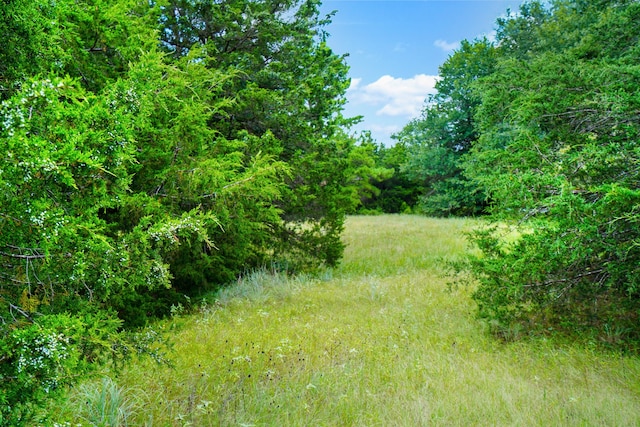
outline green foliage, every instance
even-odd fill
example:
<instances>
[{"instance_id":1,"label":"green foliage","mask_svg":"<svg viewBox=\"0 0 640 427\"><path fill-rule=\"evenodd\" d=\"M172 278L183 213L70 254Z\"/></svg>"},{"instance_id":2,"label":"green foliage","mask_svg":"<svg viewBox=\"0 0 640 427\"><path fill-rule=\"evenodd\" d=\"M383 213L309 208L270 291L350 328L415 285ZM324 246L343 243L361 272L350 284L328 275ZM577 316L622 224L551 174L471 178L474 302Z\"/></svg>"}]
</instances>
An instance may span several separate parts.
<instances>
[{"instance_id":1,"label":"green foliage","mask_svg":"<svg viewBox=\"0 0 640 427\"><path fill-rule=\"evenodd\" d=\"M637 243L639 234L638 198L640 153L637 142L640 131L638 88L640 81L636 43L640 33L633 21L640 11L637 2L616 1L594 2L555 1L550 11L544 11L535 4L526 5L521 14L503 21L499 32L500 58L493 74L479 80L476 88L482 99L476 118L480 135L465 162L467 176L480 183L492 201L492 209L498 220L518 220L524 233L515 241L505 245L500 236L490 232L479 233L474 237L484 254L471 262L481 285L476 295L482 314L504 328L517 323L534 330L551 328L583 333L614 344L635 348L640 340L637 318L640 308Z\"/></svg>"},{"instance_id":2,"label":"green foliage","mask_svg":"<svg viewBox=\"0 0 640 427\"><path fill-rule=\"evenodd\" d=\"M344 58L333 53L325 42L327 36L323 29L330 17L319 17L319 2L315 0L259 1L236 0L231 2L215 3L200 1L173 1L162 8L160 35L168 52L176 59L188 56L198 49L198 56L208 69L232 70L234 77L225 81L222 94L233 99L233 103L211 117L209 126L230 142L249 139L252 143L233 150L245 153L249 158L260 154L273 156L274 160L286 163L288 169L279 200L271 200L271 204L279 209L280 222L266 221L271 238L277 241L273 256L280 265L313 267L322 264L334 265L340 257L342 247L339 238L345 212L353 208L350 185L353 181L346 160L355 143L341 129L354 121L344 119L340 113L349 81Z\"/></svg>"},{"instance_id":3,"label":"green foliage","mask_svg":"<svg viewBox=\"0 0 640 427\"><path fill-rule=\"evenodd\" d=\"M498 18L497 25L496 37L499 41L501 50L507 51L510 55L523 60L527 59L536 52L545 49L541 46L546 43L554 43L555 41L543 35L551 19L551 13L547 10L542 2L538 0L528 1L521 5L516 15L509 11L506 17ZM564 40L563 36L555 40ZM555 34L556 38L560 34ZM563 32L568 29L564 28Z\"/></svg>"},{"instance_id":4,"label":"green foliage","mask_svg":"<svg viewBox=\"0 0 640 427\"><path fill-rule=\"evenodd\" d=\"M3 42L0 46L0 100L4 100L11 96L16 89L17 82L44 70L62 65L54 61L60 53L55 42L59 34L59 30L55 24L55 7L47 1L8 0L4 2L0 12L0 32L3 36Z\"/></svg>"},{"instance_id":5,"label":"green foliage","mask_svg":"<svg viewBox=\"0 0 640 427\"><path fill-rule=\"evenodd\" d=\"M130 64L136 62L143 53L155 48L157 38L155 26L158 12L157 7L148 2L137 0L81 0L73 2L63 1L56 3L56 24L60 32L58 44L61 51L56 61L63 66L63 72L81 80L84 87L96 93L115 79L126 73Z\"/></svg>"},{"instance_id":6,"label":"green foliage","mask_svg":"<svg viewBox=\"0 0 640 427\"><path fill-rule=\"evenodd\" d=\"M89 368L80 364L98 364L113 351L112 345L120 339L116 333L122 323L99 313L122 309L119 302L141 289L157 289L169 286L171 277L164 259L167 253L162 244L175 238L162 233L161 224L136 228L128 233L111 234L109 225L101 216L101 212L115 208L128 194L130 179L128 168L135 161L130 119L122 110L112 108L114 100L109 96L99 97L85 91L72 79L53 78L28 80L19 91L1 104L3 154L0 158L0 183L3 187L0 216L0 252L2 272L0 286L1 350L3 385L3 425L18 425L27 422L43 401L61 386L72 383ZM186 228L198 233L197 224L189 224Z\"/></svg>"},{"instance_id":7,"label":"green foliage","mask_svg":"<svg viewBox=\"0 0 640 427\"><path fill-rule=\"evenodd\" d=\"M263 262L275 240L271 231L281 221L276 203L280 198L289 167L275 158L278 152L277 143L270 132L258 137L243 132L237 140L228 140L209 125L216 115L224 114L231 103L220 94L223 84L234 76L210 69L197 59L202 52L194 49L190 54L169 64L164 63L160 54L151 52L129 70L130 79L120 83L116 90L122 97L132 96L136 111L134 122L138 154L136 174L131 183L132 195L122 199L122 207L105 213L105 217L116 223L121 232L149 223L164 224L171 230L186 229L170 222L192 218L201 224L201 233L190 238L175 235L175 245L166 246L174 288L182 292L197 293L209 286L225 283L244 268ZM266 148L253 150L254 146Z\"/></svg>"},{"instance_id":8,"label":"green foliage","mask_svg":"<svg viewBox=\"0 0 640 427\"><path fill-rule=\"evenodd\" d=\"M269 264L293 272L338 263L344 247L340 239L345 213L352 210L358 187L380 171L370 167L346 129L355 121L342 118L341 111L348 82L345 58L334 54L325 43L327 18L319 17L319 3L312 1L163 2L158 4L134 0L34 2L14 0L0 10L0 32L7 38L0 51L0 320L0 359L8 385L2 396L2 426L26 423L46 398L61 386L73 383L75 377L66 375L76 360L99 366L113 352L131 352L139 338L127 338L124 330L147 324L151 318L163 316L188 298L226 284L244 272ZM17 375L22 359L37 358L41 348L62 349L57 343L37 334L49 319L67 317L70 323L101 312L117 323L104 335L96 322L86 322L87 343L94 339L104 344L95 349L59 335L71 360L55 354L34 374ZM32 342L31 353L18 356L16 342Z\"/></svg>"},{"instance_id":9,"label":"green foliage","mask_svg":"<svg viewBox=\"0 0 640 427\"><path fill-rule=\"evenodd\" d=\"M94 91L100 90L111 80L125 73L129 63L136 60L142 52L155 46L157 37L155 28L156 14L155 9L144 3L136 0L120 0L116 2L96 0L79 1L75 2L65 1L54 2L37 0L33 1L8 0L0 11L0 29L4 42L0 48L0 99L6 99L19 89L22 81L39 74L52 72L80 79L85 87Z\"/></svg>"},{"instance_id":10,"label":"green foliage","mask_svg":"<svg viewBox=\"0 0 640 427\"><path fill-rule=\"evenodd\" d=\"M0 424L13 426L28 425L33 414L38 411L38 407L61 391L65 385L73 384L87 374L103 355L110 352L110 347L117 329L121 322L104 314L77 316L60 314L43 316L33 323L9 331L0 342L1 361L0 368L0 376L3 386L0 390Z\"/></svg>"},{"instance_id":11,"label":"green foliage","mask_svg":"<svg viewBox=\"0 0 640 427\"><path fill-rule=\"evenodd\" d=\"M474 116L480 100L473 90L473 84L478 78L492 73L495 61L495 48L486 40L478 40L473 42L463 41L461 48L452 55L440 68L440 79L436 84L437 94L430 96L420 118L412 120L395 138L407 146L408 155L402 169L409 178L422 184L425 189L418 205L425 214L437 216L460 215L473 215L481 212L484 207L484 195L476 183L464 176L461 164L463 158L478 138Z\"/></svg>"},{"instance_id":12,"label":"green foliage","mask_svg":"<svg viewBox=\"0 0 640 427\"><path fill-rule=\"evenodd\" d=\"M380 196L381 192L379 184L392 178L395 172L393 168L388 165L382 165L380 152L385 148L382 146L378 146L372 139L369 132L365 132L360 137L358 143L351 152L348 157L349 171L352 181L350 187L352 191L353 206L356 208L362 206L371 207L371 203L367 202Z\"/></svg>"},{"instance_id":13,"label":"green foliage","mask_svg":"<svg viewBox=\"0 0 640 427\"><path fill-rule=\"evenodd\" d=\"M360 178L361 182L367 186L366 190L359 195L359 206L357 210L359 214L369 213L373 214L386 213L410 213L417 202L418 196L422 190L422 183L411 180L403 170L402 165L407 161L407 147L402 141L388 147L371 140L370 134L366 132L360 136L360 151L366 151L370 157L369 164L371 169L364 169L365 175L369 173L371 177L367 182Z\"/></svg>"}]
</instances>

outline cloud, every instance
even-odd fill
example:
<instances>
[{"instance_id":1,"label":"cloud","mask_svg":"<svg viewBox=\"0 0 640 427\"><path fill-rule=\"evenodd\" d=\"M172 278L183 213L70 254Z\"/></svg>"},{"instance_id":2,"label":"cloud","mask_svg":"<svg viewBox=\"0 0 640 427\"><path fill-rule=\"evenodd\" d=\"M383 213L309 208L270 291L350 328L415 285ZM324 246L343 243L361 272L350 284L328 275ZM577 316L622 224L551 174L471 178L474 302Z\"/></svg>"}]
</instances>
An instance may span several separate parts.
<instances>
[{"instance_id":1,"label":"cloud","mask_svg":"<svg viewBox=\"0 0 640 427\"><path fill-rule=\"evenodd\" d=\"M353 79L347 95L351 102L359 104L366 104L377 108L376 114L390 116L406 116L410 118L418 116L428 95L436 92L435 85L438 80L438 76L420 74L409 79L397 78L388 75L382 76L375 82L362 86L362 79Z\"/></svg>"},{"instance_id":2,"label":"cloud","mask_svg":"<svg viewBox=\"0 0 640 427\"><path fill-rule=\"evenodd\" d=\"M389 139L392 135L398 133L402 130L403 126L397 125L385 125L372 124L369 129L374 133L383 135Z\"/></svg>"},{"instance_id":3,"label":"cloud","mask_svg":"<svg viewBox=\"0 0 640 427\"><path fill-rule=\"evenodd\" d=\"M361 78L352 78L350 84L349 89L348 87L347 91L357 91L360 84L362 80Z\"/></svg>"},{"instance_id":4,"label":"cloud","mask_svg":"<svg viewBox=\"0 0 640 427\"><path fill-rule=\"evenodd\" d=\"M434 42L434 46L435 46L441 49L446 52L449 52L458 49L460 46L460 42L448 42L444 40L440 39L439 39Z\"/></svg>"}]
</instances>

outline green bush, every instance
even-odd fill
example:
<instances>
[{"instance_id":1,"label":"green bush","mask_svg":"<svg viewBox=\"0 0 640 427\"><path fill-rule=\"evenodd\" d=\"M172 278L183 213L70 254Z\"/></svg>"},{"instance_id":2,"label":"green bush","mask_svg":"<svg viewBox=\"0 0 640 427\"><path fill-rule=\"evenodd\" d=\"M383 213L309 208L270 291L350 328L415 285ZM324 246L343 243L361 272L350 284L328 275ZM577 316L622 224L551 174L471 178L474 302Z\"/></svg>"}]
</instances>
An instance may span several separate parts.
<instances>
[{"instance_id":1,"label":"green bush","mask_svg":"<svg viewBox=\"0 0 640 427\"><path fill-rule=\"evenodd\" d=\"M0 352L2 359L0 366L0 377L3 386L0 390L0 425L14 426L29 425L33 417L49 399L54 398L68 385L76 382L84 377L101 361L112 353L111 346L121 321L103 314L76 316L59 314L43 316L30 324L12 330L0 342Z\"/></svg>"},{"instance_id":2,"label":"green bush","mask_svg":"<svg viewBox=\"0 0 640 427\"><path fill-rule=\"evenodd\" d=\"M500 22L498 58L494 73L478 81L473 87L482 99L476 117L481 134L465 161L466 174L481 185L490 199L496 224L517 222L522 232L519 238L505 242L496 229L476 233L473 239L482 252L471 260L471 270L480 283L475 296L482 314L501 330L511 330L516 324L524 331L559 330L609 344L638 349L640 330L637 320L640 313L640 251L638 245L640 234L640 152L638 148L640 102L637 93L640 77L637 65L639 54L635 41L640 33L635 21L640 13L639 3L624 1L577 2L558 0L548 12L538 1L523 6L519 14Z\"/></svg>"}]
</instances>

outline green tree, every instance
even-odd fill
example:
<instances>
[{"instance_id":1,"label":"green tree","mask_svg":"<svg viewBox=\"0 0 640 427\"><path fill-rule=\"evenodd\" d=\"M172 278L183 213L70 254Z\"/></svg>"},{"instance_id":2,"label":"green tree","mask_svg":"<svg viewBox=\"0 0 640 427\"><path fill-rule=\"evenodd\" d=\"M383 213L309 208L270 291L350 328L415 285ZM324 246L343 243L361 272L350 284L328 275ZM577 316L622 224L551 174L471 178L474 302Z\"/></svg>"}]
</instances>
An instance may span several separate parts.
<instances>
[{"instance_id":1,"label":"green tree","mask_svg":"<svg viewBox=\"0 0 640 427\"><path fill-rule=\"evenodd\" d=\"M523 60L529 59L532 55L544 49L544 43L554 42L551 38L544 34L549 27L549 23L552 19L552 14L544 5L540 0L528 1L521 5L516 15L508 11L507 16L497 19L496 37L499 42L500 50L504 52L508 52L508 55ZM564 35L557 40L564 40Z\"/></svg>"},{"instance_id":2,"label":"green tree","mask_svg":"<svg viewBox=\"0 0 640 427\"><path fill-rule=\"evenodd\" d=\"M394 173L394 169L381 165L379 151L381 148L372 138L370 132L365 131L359 136L357 145L352 150L349 154L348 161L349 172L347 172L351 179L348 185L352 192L351 196L352 200L353 212L360 207L365 206L367 201L379 196L381 192L378 186L380 182L390 179Z\"/></svg>"},{"instance_id":3,"label":"green tree","mask_svg":"<svg viewBox=\"0 0 640 427\"><path fill-rule=\"evenodd\" d=\"M122 332L164 314L183 294L192 295L223 285L246 270L273 264L292 270L339 262L343 247L339 237L345 213L353 207L354 175L365 176L366 168L355 167L359 157L345 128L354 121L342 118L341 111L348 82L345 60L327 48L317 2L180 2L158 4L131 0L74 2L65 0L54 3L12 1L1 12L0 30L20 35L7 38L9 47L18 51L1 50L0 161L0 376L0 425L27 425L43 401L109 357L134 351Z\"/></svg>"},{"instance_id":4,"label":"green tree","mask_svg":"<svg viewBox=\"0 0 640 427\"><path fill-rule=\"evenodd\" d=\"M170 238L153 239L160 228L136 229L125 235L111 236L107 223L100 218L100 212L118 205L121 198L126 197L130 180L127 165L135 159L129 118L122 109L113 109L110 96L97 97L85 91L74 80L53 77L23 81L22 89L1 104L2 129L0 135L3 149L0 158L0 184L3 189L0 204L0 329L2 333L0 375L3 385L0 395L0 420L7 425L19 425L27 421L35 406L60 386L71 382L111 347L105 337L115 340L120 323L108 310L100 315L100 310L109 308L109 302L119 295L136 292L139 288L153 289L169 286L170 277L160 244ZM76 316L65 316L66 311L76 312Z\"/></svg>"},{"instance_id":5,"label":"green tree","mask_svg":"<svg viewBox=\"0 0 640 427\"><path fill-rule=\"evenodd\" d=\"M353 122L342 117L341 112L349 82L345 58L333 53L326 43L324 28L330 17L319 17L319 2L315 0L261 1L235 0L230 2L216 3L200 1L173 1L163 8L160 32L166 50L176 58L186 55L196 46L200 49L202 60L210 69L233 70L235 77L224 84L224 94L235 101L209 121L210 126L229 140L236 140L248 133L256 143L269 134L269 143L248 144L244 149L249 155L267 152L288 165L287 187L276 206L281 210L282 224L270 228L280 243L273 256L278 263L294 268L294 264L311 266L326 263L333 266L339 259L343 249L339 237L346 211L352 209L346 160L355 143L341 130Z\"/></svg>"},{"instance_id":6,"label":"green tree","mask_svg":"<svg viewBox=\"0 0 640 427\"><path fill-rule=\"evenodd\" d=\"M0 46L0 101L9 98L19 87L17 86L19 82L35 74L56 66L56 59L63 52L57 48L56 41L60 32L55 22L55 9L49 2L39 1L12 0L3 2L0 12L0 33L3 37L3 42Z\"/></svg>"},{"instance_id":7,"label":"green tree","mask_svg":"<svg viewBox=\"0 0 640 427\"><path fill-rule=\"evenodd\" d=\"M387 146L370 141L371 148L369 149L376 169L387 172L370 181L373 188L361 197L361 206L358 212L365 213L405 213L412 212L412 208L417 204L418 197L422 192L422 182L417 182L409 178L401 167L406 163L408 153L407 146L402 142L397 142L391 146Z\"/></svg>"},{"instance_id":8,"label":"green tree","mask_svg":"<svg viewBox=\"0 0 640 427\"><path fill-rule=\"evenodd\" d=\"M243 132L236 139L230 141L209 125L216 115L224 114L231 102L223 96L224 86L233 76L208 67L200 59L200 52L194 48L188 55L166 64L159 53L149 53L130 69L128 78L119 82L114 88L125 108L134 108L134 127L138 158L129 196L123 198L120 207L104 213L117 230L127 231L145 222L157 223L166 218L179 218L188 212L206 216L206 233L215 243L207 244L186 241L179 245L170 262L174 291L196 294L228 282L245 268L257 267L265 262L276 243L271 230L282 222L276 205L284 188L284 179L288 173L288 166L277 160L277 145L269 132L259 137ZM249 150L250 146L264 146L265 150Z\"/></svg>"},{"instance_id":9,"label":"green tree","mask_svg":"<svg viewBox=\"0 0 640 427\"><path fill-rule=\"evenodd\" d=\"M0 98L5 99L18 89L21 82L36 75L52 72L81 79L85 88L97 92L108 82L125 73L129 63L136 60L140 53L157 45L155 25L157 18L156 9L136 0L103 1L99 0L62 1L58 2L11 0L5 2L0 10L0 31L4 41L0 49Z\"/></svg>"},{"instance_id":10,"label":"green tree","mask_svg":"<svg viewBox=\"0 0 640 427\"><path fill-rule=\"evenodd\" d=\"M481 134L465 164L467 175L481 184L493 202L492 209L500 221L518 220L519 238L505 242L499 227L479 232L475 239L484 255L473 259L472 270L481 283L476 295L482 314L507 330L515 325L544 329L548 327L597 333L600 339L616 344L637 345L640 335L636 318L640 306L638 274L639 256L638 248L639 154L637 143L640 127L637 87L639 83L637 39L640 33L635 23L640 13L638 2L621 1L591 2L555 1L548 17L541 27L520 32L527 22L504 21L500 34L510 40L523 40L539 47L523 57L519 45L507 44L493 74L480 80L477 87L482 100L476 119ZM528 20L524 15L511 20ZM511 33L518 28L517 38Z\"/></svg>"},{"instance_id":11,"label":"green tree","mask_svg":"<svg viewBox=\"0 0 640 427\"><path fill-rule=\"evenodd\" d=\"M420 201L420 207L427 214L440 216L453 215L470 215L480 213L484 206L484 195L475 184L464 176L461 166L462 159L478 138L475 126L474 116L481 99L473 92L473 84L478 78L491 74L495 63L495 48L487 39L471 42L463 41L461 46L440 68L440 79L436 84L437 94L430 96L420 117L410 122L395 138L408 147L408 158L402 169L411 179L423 183L424 193Z\"/></svg>"}]
</instances>

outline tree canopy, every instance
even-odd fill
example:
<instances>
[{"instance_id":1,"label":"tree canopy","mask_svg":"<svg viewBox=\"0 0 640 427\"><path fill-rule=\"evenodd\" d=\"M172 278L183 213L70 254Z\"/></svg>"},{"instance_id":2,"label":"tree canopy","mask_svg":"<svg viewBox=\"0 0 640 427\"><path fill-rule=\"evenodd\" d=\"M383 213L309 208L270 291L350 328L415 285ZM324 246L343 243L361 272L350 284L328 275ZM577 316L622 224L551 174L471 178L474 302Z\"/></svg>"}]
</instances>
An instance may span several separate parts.
<instances>
[{"instance_id":1,"label":"tree canopy","mask_svg":"<svg viewBox=\"0 0 640 427\"><path fill-rule=\"evenodd\" d=\"M495 48L488 40L484 39L473 42L463 41L460 48L450 56L440 68L440 78L436 84L437 93L429 97L420 117L411 121L394 137L407 147L408 155L401 169L409 178L422 184L424 191L420 199L419 206L424 213L436 216L461 215L472 215L480 212L484 205L484 194L476 184L464 176L461 165L462 159L478 138L475 121L475 114L480 101L479 96L472 89L473 83L478 79L491 73L496 59Z\"/></svg>"}]
</instances>

